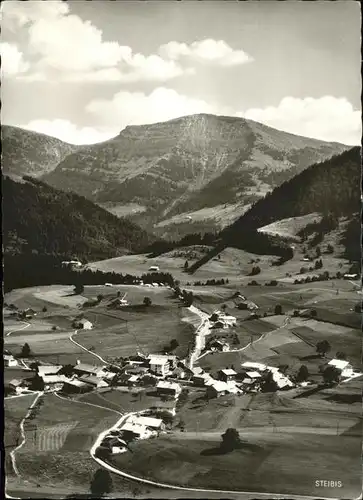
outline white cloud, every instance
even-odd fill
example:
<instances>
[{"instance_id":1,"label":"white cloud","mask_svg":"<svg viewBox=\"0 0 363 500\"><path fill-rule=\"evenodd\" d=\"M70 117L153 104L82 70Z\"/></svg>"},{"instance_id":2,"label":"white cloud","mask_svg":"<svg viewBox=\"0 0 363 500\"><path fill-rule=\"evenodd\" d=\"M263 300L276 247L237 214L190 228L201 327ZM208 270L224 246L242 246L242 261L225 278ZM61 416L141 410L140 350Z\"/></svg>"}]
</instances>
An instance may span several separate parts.
<instances>
[{"instance_id":1,"label":"white cloud","mask_svg":"<svg viewBox=\"0 0 363 500\"><path fill-rule=\"evenodd\" d=\"M237 116L242 116L249 119L266 124L277 129L300 135L328 141L335 141L350 145L358 145L361 141L361 112L354 110L350 102L345 98L338 98L331 96L326 96L319 98L313 98L309 97L301 99L292 97L284 97L277 107L271 106L263 109L259 108L254 108L250 109L245 112L236 113Z\"/></svg>"},{"instance_id":2,"label":"white cloud","mask_svg":"<svg viewBox=\"0 0 363 500\"><path fill-rule=\"evenodd\" d=\"M104 126L119 127L119 131L128 125L147 124L164 121L187 115L201 113L219 113L217 108L203 100L191 98L180 94L174 90L169 88L159 87L149 94L138 92L119 91L111 100L101 99L92 101L87 105L86 109L93 117L96 121Z\"/></svg>"},{"instance_id":3,"label":"white cloud","mask_svg":"<svg viewBox=\"0 0 363 500\"><path fill-rule=\"evenodd\" d=\"M26 29L29 40L28 49L30 54L37 59L30 74L23 76L22 80L31 81L44 81L53 80L58 81L87 82L134 82L143 80L158 81L165 81L192 71L182 68L175 60L163 59L160 55L152 54L146 56L132 51L131 47L121 45L115 41L104 41L103 32L89 21L84 21L78 16L69 14L69 6L63 2L54 1L6 2L3 11L4 19L6 26L17 25L19 29Z\"/></svg>"},{"instance_id":4,"label":"white cloud","mask_svg":"<svg viewBox=\"0 0 363 500\"><path fill-rule=\"evenodd\" d=\"M159 52L162 56L175 60L186 58L202 62L223 66L234 66L244 64L253 61L252 57L242 50L233 50L224 40L204 39L205 40L196 41L187 46L187 44L174 41L165 44L160 47Z\"/></svg>"},{"instance_id":5,"label":"white cloud","mask_svg":"<svg viewBox=\"0 0 363 500\"><path fill-rule=\"evenodd\" d=\"M55 137L69 143L78 145L83 144L91 144L104 141L116 136L120 132L119 128L114 129L110 129L91 127L79 127L67 120L58 119L52 120L46 120L40 119L31 121L24 125L20 125L20 127L26 129L46 134L50 136Z\"/></svg>"},{"instance_id":6,"label":"white cloud","mask_svg":"<svg viewBox=\"0 0 363 500\"><path fill-rule=\"evenodd\" d=\"M23 53L19 50L15 44L6 43L6 42L0 43L1 63L1 71L2 75L7 76L13 76L21 74L25 72L29 69L29 63L24 60Z\"/></svg>"}]
</instances>

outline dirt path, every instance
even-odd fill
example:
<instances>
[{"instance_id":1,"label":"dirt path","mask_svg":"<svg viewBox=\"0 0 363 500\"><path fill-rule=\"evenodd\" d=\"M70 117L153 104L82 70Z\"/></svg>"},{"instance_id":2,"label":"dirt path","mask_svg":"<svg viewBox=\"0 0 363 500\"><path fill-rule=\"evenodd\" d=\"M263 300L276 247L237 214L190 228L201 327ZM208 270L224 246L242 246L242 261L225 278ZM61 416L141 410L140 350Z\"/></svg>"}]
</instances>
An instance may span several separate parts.
<instances>
[{"instance_id":1,"label":"dirt path","mask_svg":"<svg viewBox=\"0 0 363 500\"><path fill-rule=\"evenodd\" d=\"M22 320L23 326L24 324L23 328L19 328L12 330L8 332L7 332L5 336L9 336L13 333L23 330L31 326L31 324L27 322L23 322Z\"/></svg>"}]
</instances>

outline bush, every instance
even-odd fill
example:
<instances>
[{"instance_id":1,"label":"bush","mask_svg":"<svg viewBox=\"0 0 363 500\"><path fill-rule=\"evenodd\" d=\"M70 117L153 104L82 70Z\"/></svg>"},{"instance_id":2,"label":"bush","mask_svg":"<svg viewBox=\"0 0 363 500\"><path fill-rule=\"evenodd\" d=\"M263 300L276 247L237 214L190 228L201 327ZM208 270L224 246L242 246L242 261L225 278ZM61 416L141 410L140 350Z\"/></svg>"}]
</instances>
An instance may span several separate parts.
<instances>
[{"instance_id":1,"label":"bush","mask_svg":"<svg viewBox=\"0 0 363 500\"><path fill-rule=\"evenodd\" d=\"M149 298L151 297L144 297L143 302L144 306L148 307L151 306L152 302L153 301Z\"/></svg>"},{"instance_id":2,"label":"bush","mask_svg":"<svg viewBox=\"0 0 363 500\"><path fill-rule=\"evenodd\" d=\"M282 307L280 304L277 304L275 307L274 311L275 315L279 315L283 314Z\"/></svg>"}]
</instances>

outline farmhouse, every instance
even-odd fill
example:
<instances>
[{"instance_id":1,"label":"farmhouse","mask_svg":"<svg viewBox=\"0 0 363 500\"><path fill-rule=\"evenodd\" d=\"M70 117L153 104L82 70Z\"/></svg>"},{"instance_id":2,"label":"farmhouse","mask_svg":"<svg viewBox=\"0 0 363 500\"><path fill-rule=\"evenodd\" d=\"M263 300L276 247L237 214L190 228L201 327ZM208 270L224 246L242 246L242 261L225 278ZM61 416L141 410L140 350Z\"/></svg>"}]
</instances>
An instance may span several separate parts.
<instances>
[{"instance_id":1,"label":"farmhouse","mask_svg":"<svg viewBox=\"0 0 363 500\"><path fill-rule=\"evenodd\" d=\"M272 367L267 367L267 371L268 369L273 375L273 379L277 385L279 389L286 389L294 387L294 385L292 381L286 376L279 371L278 368Z\"/></svg>"},{"instance_id":2,"label":"farmhouse","mask_svg":"<svg viewBox=\"0 0 363 500\"><path fill-rule=\"evenodd\" d=\"M156 433L155 432L140 424L131 422L127 422L119 429L123 432L123 436L126 440L137 439L147 439Z\"/></svg>"},{"instance_id":3,"label":"farmhouse","mask_svg":"<svg viewBox=\"0 0 363 500\"><path fill-rule=\"evenodd\" d=\"M82 319L78 320L74 320L72 326L77 329L84 329L89 330L93 328L93 325L89 320L85 319Z\"/></svg>"},{"instance_id":4,"label":"farmhouse","mask_svg":"<svg viewBox=\"0 0 363 500\"><path fill-rule=\"evenodd\" d=\"M61 370L62 366L63 365L38 365L36 369L38 375L41 377L52 375L56 375Z\"/></svg>"},{"instance_id":5,"label":"farmhouse","mask_svg":"<svg viewBox=\"0 0 363 500\"><path fill-rule=\"evenodd\" d=\"M151 411L156 413L161 412L166 412L173 416L177 415L176 414L175 401L159 401L154 405L150 407Z\"/></svg>"},{"instance_id":6,"label":"farmhouse","mask_svg":"<svg viewBox=\"0 0 363 500\"><path fill-rule=\"evenodd\" d=\"M63 392L67 394L72 394L85 393L90 391L94 388L91 385L81 381L77 379L68 379L68 380L64 382L62 389Z\"/></svg>"},{"instance_id":7,"label":"farmhouse","mask_svg":"<svg viewBox=\"0 0 363 500\"><path fill-rule=\"evenodd\" d=\"M145 428L156 431L162 430L165 427L163 423L162 419L155 418L143 416L132 416L126 421L129 423L138 424L145 427Z\"/></svg>"},{"instance_id":8,"label":"farmhouse","mask_svg":"<svg viewBox=\"0 0 363 500\"><path fill-rule=\"evenodd\" d=\"M18 361L14 358L12 354L5 354L3 355L4 365L7 367L11 367L16 366L18 365Z\"/></svg>"},{"instance_id":9,"label":"farmhouse","mask_svg":"<svg viewBox=\"0 0 363 500\"><path fill-rule=\"evenodd\" d=\"M220 340L212 340L214 341L210 342L209 347L211 350L216 351L228 352L230 350L230 346L229 345L226 341Z\"/></svg>"},{"instance_id":10,"label":"farmhouse","mask_svg":"<svg viewBox=\"0 0 363 500\"><path fill-rule=\"evenodd\" d=\"M214 380L212 384L207 387L207 397L211 398L218 397L228 394L239 394L243 392L232 382L228 382L218 381Z\"/></svg>"},{"instance_id":11,"label":"farmhouse","mask_svg":"<svg viewBox=\"0 0 363 500\"><path fill-rule=\"evenodd\" d=\"M180 394L181 390L181 388L179 384L165 381L159 381L156 387L157 394L160 395L172 396L176 397Z\"/></svg>"},{"instance_id":12,"label":"farmhouse","mask_svg":"<svg viewBox=\"0 0 363 500\"><path fill-rule=\"evenodd\" d=\"M63 387L64 381L65 383L68 379L66 376L62 375L43 375L41 377L45 385L45 388L48 388L52 387L55 389L62 389Z\"/></svg>"},{"instance_id":13,"label":"farmhouse","mask_svg":"<svg viewBox=\"0 0 363 500\"><path fill-rule=\"evenodd\" d=\"M352 365L347 361L338 359L334 359L330 361L329 361L328 365L333 366L337 369L341 371L342 378L343 377L351 377L354 373Z\"/></svg>"},{"instance_id":14,"label":"farmhouse","mask_svg":"<svg viewBox=\"0 0 363 500\"><path fill-rule=\"evenodd\" d=\"M159 266L150 266L148 270L152 272L159 272L160 268L159 270Z\"/></svg>"},{"instance_id":15,"label":"farmhouse","mask_svg":"<svg viewBox=\"0 0 363 500\"><path fill-rule=\"evenodd\" d=\"M93 375L84 375L80 377L79 376L79 380L92 386L95 388L101 388L108 387L109 385L105 380L97 376Z\"/></svg>"},{"instance_id":16,"label":"farmhouse","mask_svg":"<svg viewBox=\"0 0 363 500\"><path fill-rule=\"evenodd\" d=\"M18 379L14 379L10 381L9 384L10 389L15 390L16 393L18 394L22 392L22 391L25 387L25 385L23 381Z\"/></svg>"},{"instance_id":17,"label":"farmhouse","mask_svg":"<svg viewBox=\"0 0 363 500\"><path fill-rule=\"evenodd\" d=\"M242 368L245 368L250 370L264 371L267 369L267 366L263 364L255 362L245 361L247 362L245 362L241 364Z\"/></svg>"},{"instance_id":18,"label":"farmhouse","mask_svg":"<svg viewBox=\"0 0 363 500\"><path fill-rule=\"evenodd\" d=\"M219 371L218 376L221 381L225 382L229 382L233 380L235 380L235 378L237 374L234 369L223 369Z\"/></svg>"},{"instance_id":19,"label":"farmhouse","mask_svg":"<svg viewBox=\"0 0 363 500\"><path fill-rule=\"evenodd\" d=\"M196 386L202 387L208 385L213 379L210 374L206 373L201 373L201 374L193 376L192 379L193 384Z\"/></svg>"},{"instance_id":20,"label":"farmhouse","mask_svg":"<svg viewBox=\"0 0 363 500\"><path fill-rule=\"evenodd\" d=\"M73 370L78 375L90 375L95 376L100 378L106 376L107 372L104 367L100 366L96 366L84 363L81 363L77 361L77 365L76 365Z\"/></svg>"}]
</instances>

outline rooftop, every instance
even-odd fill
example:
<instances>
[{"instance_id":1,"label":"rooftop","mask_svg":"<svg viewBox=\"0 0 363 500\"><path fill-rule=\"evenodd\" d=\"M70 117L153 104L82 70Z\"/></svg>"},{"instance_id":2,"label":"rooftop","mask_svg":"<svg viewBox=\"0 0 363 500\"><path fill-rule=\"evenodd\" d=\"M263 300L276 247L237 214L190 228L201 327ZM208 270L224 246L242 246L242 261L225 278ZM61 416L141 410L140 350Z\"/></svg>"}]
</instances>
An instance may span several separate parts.
<instances>
[{"instance_id":1,"label":"rooftop","mask_svg":"<svg viewBox=\"0 0 363 500\"><path fill-rule=\"evenodd\" d=\"M345 360L335 359L331 359L333 360L329 361L328 365L334 366L339 369L342 370L346 368L349 364L349 362Z\"/></svg>"},{"instance_id":2,"label":"rooftop","mask_svg":"<svg viewBox=\"0 0 363 500\"><path fill-rule=\"evenodd\" d=\"M238 374L234 371L236 370L230 369L222 369L221 372L226 375L228 376L231 375L235 375Z\"/></svg>"},{"instance_id":3,"label":"rooftop","mask_svg":"<svg viewBox=\"0 0 363 500\"><path fill-rule=\"evenodd\" d=\"M266 369L266 365L259 363L247 361L247 362L242 363L241 366L245 368L252 368L257 370L261 370L262 371Z\"/></svg>"}]
</instances>

